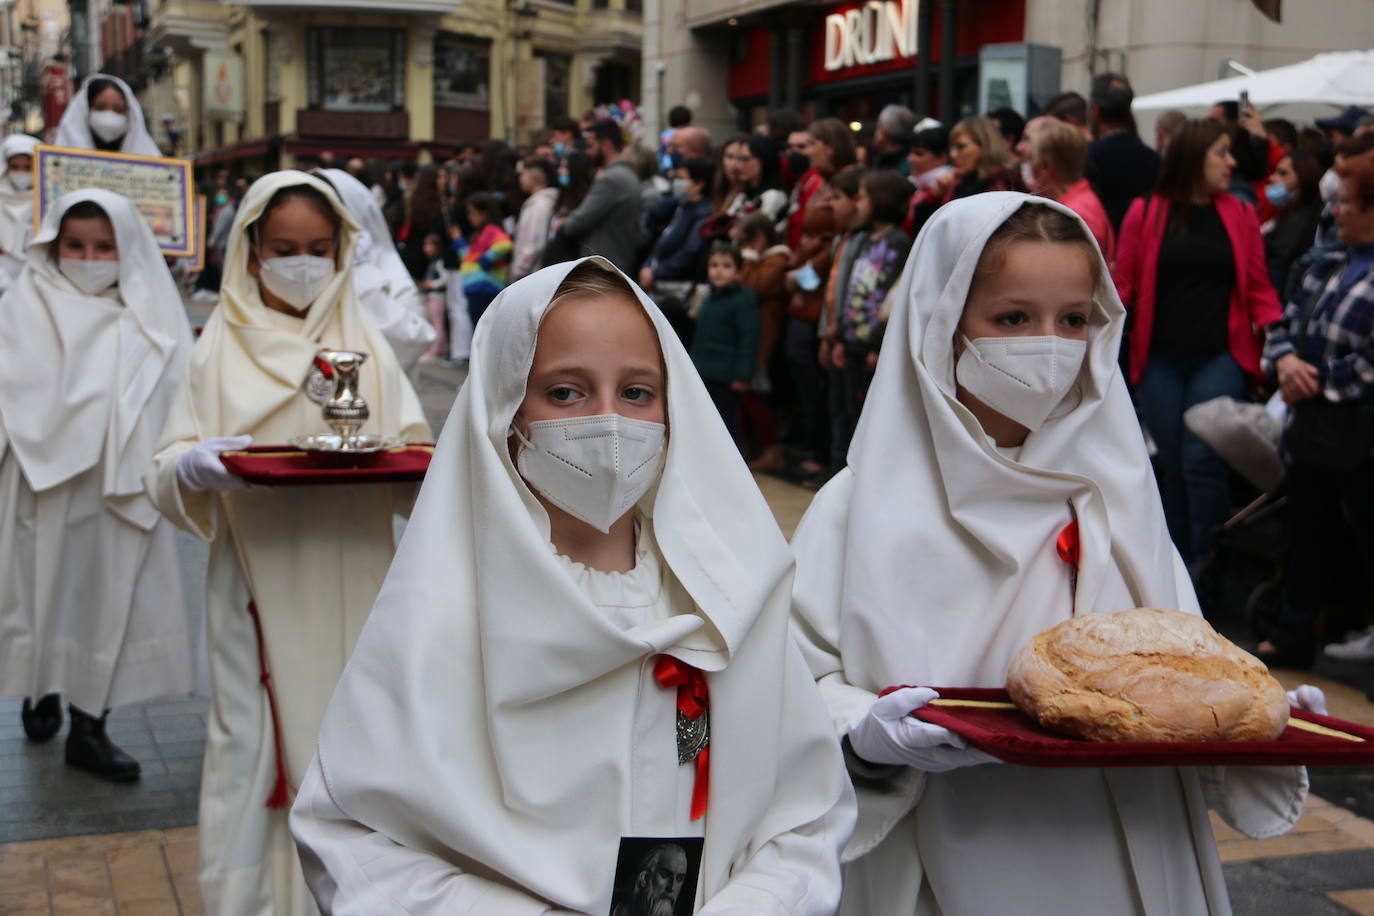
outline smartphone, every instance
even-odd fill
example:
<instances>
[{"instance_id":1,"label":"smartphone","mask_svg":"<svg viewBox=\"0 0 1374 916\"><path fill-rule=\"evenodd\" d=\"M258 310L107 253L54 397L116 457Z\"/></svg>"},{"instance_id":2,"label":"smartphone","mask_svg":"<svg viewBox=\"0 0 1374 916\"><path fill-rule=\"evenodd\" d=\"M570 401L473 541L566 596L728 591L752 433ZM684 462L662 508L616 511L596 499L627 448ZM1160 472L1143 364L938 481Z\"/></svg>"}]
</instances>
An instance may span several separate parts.
<instances>
[{"instance_id":1,"label":"smartphone","mask_svg":"<svg viewBox=\"0 0 1374 916\"><path fill-rule=\"evenodd\" d=\"M1248 90L1244 89L1240 89L1238 101L1242 116L1250 106L1250 102Z\"/></svg>"}]
</instances>

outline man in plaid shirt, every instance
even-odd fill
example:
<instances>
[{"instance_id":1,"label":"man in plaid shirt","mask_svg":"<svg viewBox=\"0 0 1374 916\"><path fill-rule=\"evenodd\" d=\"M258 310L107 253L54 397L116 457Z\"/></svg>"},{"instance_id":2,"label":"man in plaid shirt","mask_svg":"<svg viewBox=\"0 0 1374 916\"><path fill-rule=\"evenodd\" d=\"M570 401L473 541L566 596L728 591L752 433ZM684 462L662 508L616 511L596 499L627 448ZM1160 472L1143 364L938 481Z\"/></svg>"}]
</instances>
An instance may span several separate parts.
<instances>
[{"instance_id":1,"label":"man in plaid shirt","mask_svg":"<svg viewBox=\"0 0 1374 916\"><path fill-rule=\"evenodd\" d=\"M1263 358L1264 368L1277 376L1284 401L1299 411L1314 400L1351 403L1346 415L1335 419L1354 433L1374 422L1374 157L1343 148L1344 160L1338 169L1342 179L1335 213L1344 250L1326 253L1311 265L1280 321L1270 326ZM1317 647L1316 622L1325 611L1327 633L1340 633L1344 626L1366 624L1374 572L1374 457L1333 449L1327 454L1289 454L1286 484L1289 508L1288 558L1281 614L1256 654L1269 665L1310 667ZM1326 654L1349 660L1374 660L1374 626L1354 633L1348 642L1326 646ZM1347 471L1336 459L1344 457L1360 463ZM1356 434L1351 448L1361 447Z\"/></svg>"}]
</instances>

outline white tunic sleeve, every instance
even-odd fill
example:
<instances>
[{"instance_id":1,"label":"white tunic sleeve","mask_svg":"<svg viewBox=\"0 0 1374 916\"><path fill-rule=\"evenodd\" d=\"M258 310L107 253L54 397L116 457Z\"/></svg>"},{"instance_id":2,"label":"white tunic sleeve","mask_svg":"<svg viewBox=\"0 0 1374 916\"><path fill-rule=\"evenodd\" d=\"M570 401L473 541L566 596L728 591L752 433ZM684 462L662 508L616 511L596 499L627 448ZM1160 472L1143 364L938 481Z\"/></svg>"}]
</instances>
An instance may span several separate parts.
<instances>
[{"instance_id":1,"label":"white tunic sleeve","mask_svg":"<svg viewBox=\"0 0 1374 916\"><path fill-rule=\"evenodd\" d=\"M492 916L541 916L550 911L548 905L513 888L461 870L453 863L415 848L404 846L350 818L335 804L315 758L301 785L289 820L297 843L305 878L322 911L333 916L426 916L430 914L480 914Z\"/></svg>"}]
</instances>

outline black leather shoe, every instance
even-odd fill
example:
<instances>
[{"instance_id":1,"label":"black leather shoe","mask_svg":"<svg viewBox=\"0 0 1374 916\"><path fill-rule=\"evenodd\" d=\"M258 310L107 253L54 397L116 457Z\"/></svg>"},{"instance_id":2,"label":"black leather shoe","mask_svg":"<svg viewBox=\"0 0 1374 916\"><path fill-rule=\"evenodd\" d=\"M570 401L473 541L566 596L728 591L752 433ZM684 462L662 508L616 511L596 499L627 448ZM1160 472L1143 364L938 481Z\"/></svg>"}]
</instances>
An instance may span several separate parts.
<instances>
[{"instance_id":1,"label":"black leather shoe","mask_svg":"<svg viewBox=\"0 0 1374 916\"><path fill-rule=\"evenodd\" d=\"M67 739L65 759L67 765L80 769L105 780L116 782L135 781L141 776L141 766L137 761L111 742L106 734L105 725L108 710L98 718L88 715L77 708L69 705L71 728Z\"/></svg>"},{"instance_id":2,"label":"black leather shoe","mask_svg":"<svg viewBox=\"0 0 1374 916\"><path fill-rule=\"evenodd\" d=\"M27 737L34 742L45 742L55 736L62 726L62 713L59 693L43 695L36 704L32 704L28 698L24 699L21 710L21 720Z\"/></svg>"}]
</instances>

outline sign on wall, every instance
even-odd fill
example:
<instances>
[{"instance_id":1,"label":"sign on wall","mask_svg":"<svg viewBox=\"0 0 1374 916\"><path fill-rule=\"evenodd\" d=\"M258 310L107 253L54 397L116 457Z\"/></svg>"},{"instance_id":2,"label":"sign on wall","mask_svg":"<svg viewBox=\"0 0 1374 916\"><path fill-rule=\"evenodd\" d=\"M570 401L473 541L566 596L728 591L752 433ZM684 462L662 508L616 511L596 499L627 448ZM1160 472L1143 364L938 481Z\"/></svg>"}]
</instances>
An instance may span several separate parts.
<instances>
[{"instance_id":1,"label":"sign on wall","mask_svg":"<svg viewBox=\"0 0 1374 916\"><path fill-rule=\"evenodd\" d=\"M837 71L852 67L916 57L918 51L917 34L920 0L869 0L859 7L827 15L824 22L824 66L827 71Z\"/></svg>"},{"instance_id":2,"label":"sign on wall","mask_svg":"<svg viewBox=\"0 0 1374 916\"><path fill-rule=\"evenodd\" d=\"M234 53L207 52L204 56L203 103L206 114L209 118L234 122L241 121L245 113L243 67L242 59Z\"/></svg>"}]
</instances>

